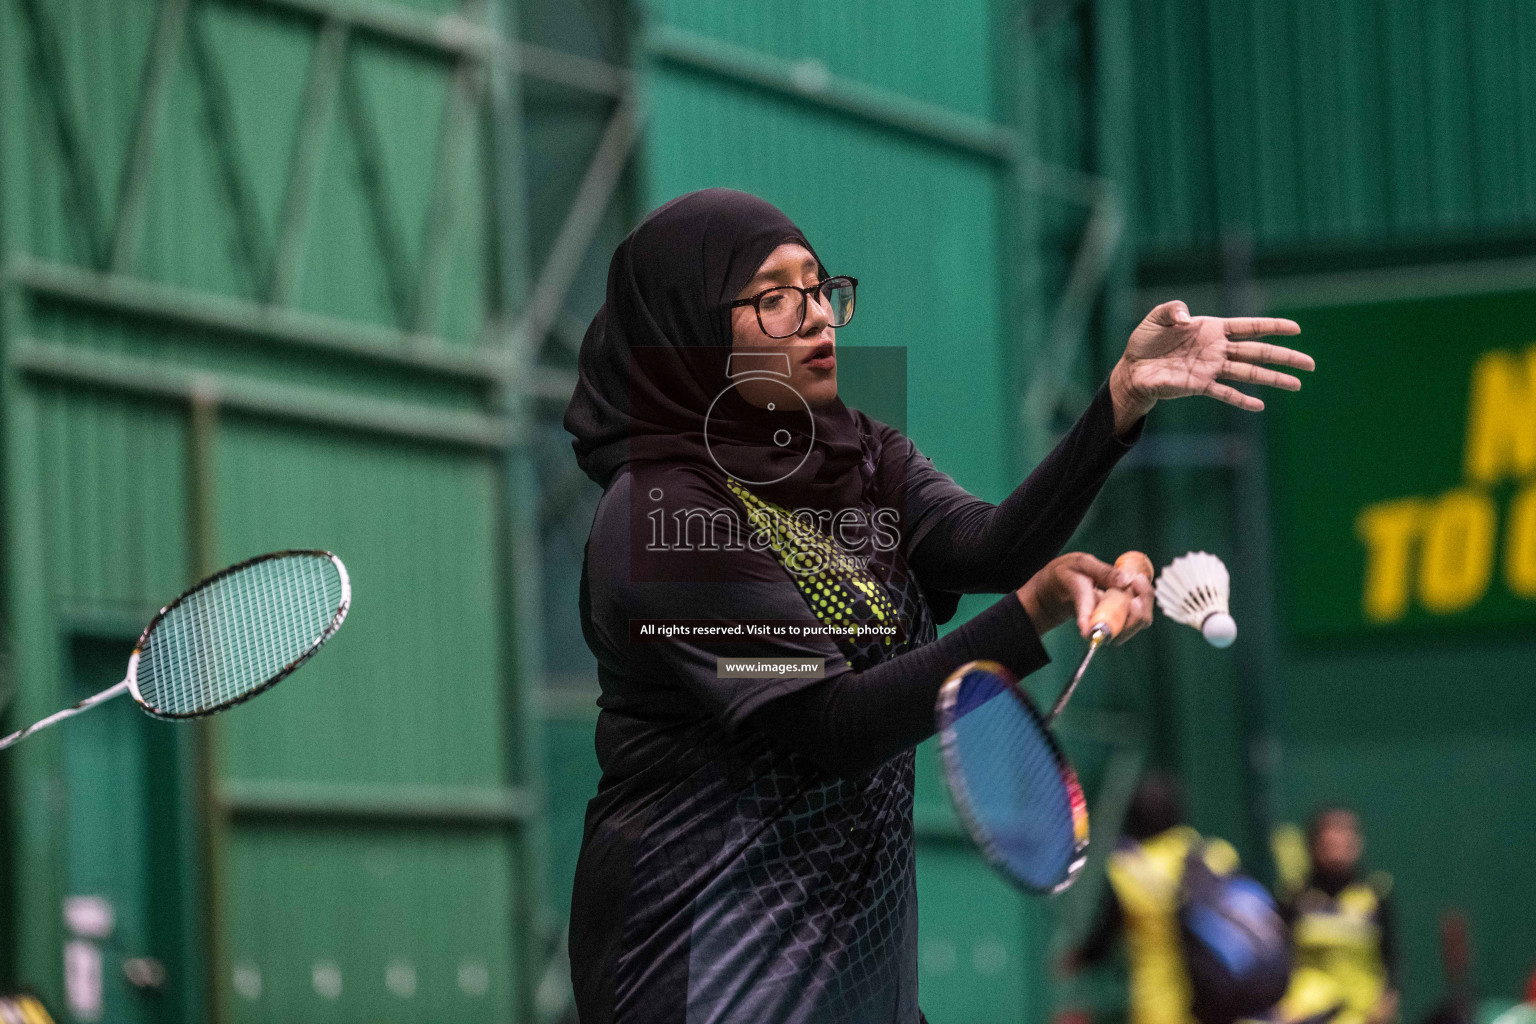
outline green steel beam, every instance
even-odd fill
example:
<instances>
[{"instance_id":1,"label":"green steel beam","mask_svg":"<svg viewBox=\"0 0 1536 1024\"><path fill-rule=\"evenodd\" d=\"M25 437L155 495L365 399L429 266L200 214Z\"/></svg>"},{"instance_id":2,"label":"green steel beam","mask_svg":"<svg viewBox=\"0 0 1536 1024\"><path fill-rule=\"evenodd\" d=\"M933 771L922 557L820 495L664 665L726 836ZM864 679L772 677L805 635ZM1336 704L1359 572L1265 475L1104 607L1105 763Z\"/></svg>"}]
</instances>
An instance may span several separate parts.
<instances>
[{"instance_id":1,"label":"green steel beam","mask_svg":"<svg viewBox=\"0 0 1536 1024\"><path fill-rule=\"evenodd\" d=\"M396 223L377 121L369 108L357 64L353 62L341 65L340 101L355 149L360 181L372 222L396 323L405 326L411 319L412 275L402 234Z\"/></svg>"},{"instance_id":2,"label":"green steel beam","mask_svg":"<svg viewBox=\"0 0 1536 1024\"><path fill-rule=\"evenodd\" d=\"M1007 348L1010 396L1024 397L1032 381L1034 365L1045 344L1044 265L1042 246L1043 201L1030 167L1036 161L1037 131L1035 119L1040 116L1034 34L1020 30L1022 20L1012 0L996 0L992 17L998 40L995 51L1000 83L997 106L1002 120L1014 130L1019 158L1009 169L1000 204L1008 230L1003 231L1005 265L1017 269L1004 277L1007 321L1014 325L1012 339ZM1022 479L1035 465L1028 457L1038 443L1032 418L1021 411L1014 424L1011 449L1015 479Z\"/></svg>"},{"instance_id":3,"label":"green steel beam","mask_svg":"<svg viewBox=\"0 0 1536 1024\"><path fill-rule=\"evenodd\" d=\"M1025 426L1025 435L1032 447L1027 458L1036 463L1054 445L1054 422L1063 396L1073 387L1077 365L1092 315L1120 250L1124 224L1118 190L1108 181L1102 183L1100 197L1093 208L1073 259L1067 281L1057 301L1044 349L1040 352L1020 407Z\"/></svg>"},{"instance_id":4,"label":"green steel beam","mask_svg":"<svg viewBox=\"0 0 1536 1024\"><path fill-rule=\"evenodd\" d=\"M385 825L434 825L477 828L522 829L542 811L536 793L520 788L386 787L368 785L304 783L287 781L225 779L217 789L220 808L237 821L274 820L335 824L350 822Z\"/></svg>"},{"instance_id":5,"label":"green steel beam","mask_svg":"<svg viewBox=\"0 0 1536 1024\"><path fill-rule=\"evenodd\" d=\"M1106 364L1117 358L1141 313L1133 307L1137 241L1130 235L1136 222L1134 204L1137 191L1135 85L1138 52L1134 38L1135 11L1131 0L1095 0L1092 17L1093 39L1093 84L1096 172L1106 183L1106 194L1114 199L1115 234L1112 240L1106 240L1102 273L1102 315L1097 346Z\"/></svg>"},{"instance_id":6,"label":"green steel beam","mask_svg":"<svg viewBox=\"0 0 1536 1024\"><path fill-rule=\"evenodd\" d=\"M139 238L152 165L176 53L185 34L194 72L199 76L225 189L232 203L243 258L256 280L263 265L260 220L229 137L229 105L206 42L187 0L164 0L156 23L110 238L103 243L104 221L94 169L65 83L57 35L40 0L18 0L28 25L32 54L71 192L71 222L88 265L128 270ZM269 294L284 296L290 286L315 157L328 108L326 75L336 75L346 37L352 31L447 58L479 58L573 88L620 96L632 80L629 73L599 62L530 45L506 46L499 35L458 15L426 16L390 5L363 7L326 0L228 0L318 20L324 23L309 96L270 275L266 282ZM404 322L409 300L398 233L390 221L371 117L362 107L361 93L348 88L345 93L393 295Z\"/></svg>"},{"instance_id":7,"label":"green steel beam","mask_svg":"<svg viewBox=\"0 0 1536 1024\"><path fill-rule=\"evenodd\" d=\"M215 167L234 222L237 252L250 294L259 294L267 284L269 258L265 227L254 192L250 185L233 134L234 118L231 99L202 23L202 3L189 10L186 31L191 67L199 85L204 119L212 145Z\"/></svg>"},{"instance_id":8,"label":"green steel beam","mask_svg":"<svg viewBox=\"0 0 1536 1024\"><path fill-rule=\"evenodd\" d=\"M145 626L159 609L158 605L129 606L107 605L91 601L81 602L66 600L56 606L55 617L60 633L67 636L131 642L137 638Z\"/></svg>"},{"instance_id":9,"label":"green steel beam","mask_svg":"<svg viewBox=\"0 0 1536 1024\"><path fill-rule=\"evenodd\" d=\"M78 125L78 121L64 77L63 61L56 32L40 0L17 0L27 22L36 79L45 97L65 175L68 180L70 223L75 229L76 240L87 264L97 266L102 258L102 218L96 174Z\"/></svg>"},{"instance_id":10,"label":"green steel beam","mask_svg":"<svg viewBox=\"0 0 1536 1024\"><path fill-rule=\"evenodd\" d=\"M99 273L30 258L18 258L4 268L3 277L37 296L99 312L158 321L166 324L236 336L293 348L326 352L381 366L413 371L471 385L495 386L504 381L505 362L493 355L450 344L438 338L373 327L342 319L166 285L126 276Z\"/></svg>"},{"instance_id":11,"label":"green steel beam","mask_svg":"<svg viewBox=\"0 0 1536 1024\"><path fill-rule=\"evenodd\" d=\"M286 305L290 302L302 269L303 247L315 177L323 155L333 108L341 81L349 32L347 24L340 19L329 19L324 22L314 46L283 198L266 290L266 299L274 305Z\"/></svg>"},{"instance_id":12,"label":"green steel beam","mask_svg":"<svg viewBox=\"0 0 1536 1024\"><path fill-rule=\"evenodd\" d=\"M448 244L457 226L456 216L464 207L470 180L467 171L476 141L473 116L484 100L483 77L480 67L472 61L462 61L458 67L445 99L445 107L434 164L432 197L427 217L410 325L415 332L429 332L440 316L444 287L453 263L448 256Z\"/></svg>"},{"instance_id":13,"label":"green steel beam","mask_svg":"<svg viewBox=\"0 0 1536 1024\"><path fill-rule=\"evenodd\" d=\"M19 696L18 678L20 653L12 650L20 638L17 601L28 589L17 584L16 550L28 542L18 532L19 501L31 498L26 489L34 486L31 472L18 472L17 460L11 454L16 437L15 397L23 390L15 374L4 370L3 355L11 339L28 331L28 306L24 294L0 280L0 454L0 563L6 567L0 578L0 615L5 623L7 687L0 694L0 722L16 719L10 708ZM0 771L0 831L15 839L0 852L0 979L12 986L20 980L30 887L22 882L31 842L22 826L26 782L24 769L13 762ZM17 197L17 175L25 164L19 131L0 132L0 256L30 237L31 206ZM0 75L0 122L15 124L25 120L30 97L18 75ZM41 557L35 549L30 557Z\"/></svg>"},{"instance_id":14,"label":"green steel beam","mask_svg":"<svg viewBox=\"0 0 1536 1024\"><path fill-rule=\"evenodd\" d=\"M636 76L629 70L588 58L523 42L517 47L519 67L523 76L583 92L606 95L618 98L633 90Z\"/></svg>"},{"instance_id":15,"label":"green steel beam","mask_svg":"<svg viewBox=\"0 0 1536 1024\"><path fill-rule=\"evenodd\" d=\"M228 858L230 817L226 809L217 801L217 782L219 767L219 723L213 719L202 719L194 723L191 732L193 806L188 816L196 824L195 851L195 888L198 894L195 923L203 962L202 1000L209 1024L224 1024L231 1019L229 988L231 958L228 928L226 869Z\"/></svg>"},{"instance_id":16,"label":"green steel beam","mask_svg":"<svg viewBox=\"0 0 1536 1024\"><path fill-rule=\"evenodd\" d=\"M198 892L196 929L204 959L202 995L209 1024L224 1024L231 1018L227 987L231 960L227 930L225 868L228 862L229 821L216 799L219 770L219 720L206 717L196 722L191 732L192 763L190 771L192 802L190 817L196 828L193 888ZM188 401L186 534L188 545L189 585L217 570L216 446L219 420L218 398L211 387L199 383Z\"/></svg>"},{"instance_id":17,"label":"green steel beam","mask_svg":"<svg viewBox=\"0 0 1536 1024\"><path fill-rule=\"evenodd\" d=\"M48 608L48 572L42 502L37 403L9 361L0 361L0 428L4 431L3 488L3 590L6 628L12 657L9 670L30 685L19 687L7 715L13 723L34 721L62 707L57 638ZM16 748L6 762L8 832L16 838L10 857L11 878L6 879L8 974L17 981L38 986L49 1005L62 1005L60 958L63 939L59 909L62 896L58 857L62 819L56 781L61 773L62 753L58 737L43 735ZM0 345L7 354L28 329L28 304L19 289L0 284Z\"/></svg>"},{"instance_id":18,"label":"green steel beam","mask_svg":"<svg viewBox=\"0 0 1536 1024\"><path fill-rule=\"evenodd\" d=\"M578 466L572 465L543 490L539 511L539 524L541 532L563 520L575 506L576 502L587 489L588 479L584 471Z\"/></svg>"},{"instance_id":19,"label":"green steel beam","mask_svg":"<svg viewBox=\"0 0 1536 1024\"><path fill-rule=\"evenodd\" d=\"M1260 307L1269 310L1396 301L1405 299L1487 294L1505 291L1529 289L1536 278L1536 257L1512 257L1447 263L1438 262L1312 274L1283 274L1257 277L1253 283ZM1211 280L1172 285L1147 286L1138 291L1138 304L1148 307L1173 296L1187 298L1192 306L1217 309L1221 293L1220 281Z\"/></svg>"},{"instance_id":20,"label":"green steel beam","mask_svg":"<svg viewBox=\"0 0 1536 1024\"><path fill-rule=\"evenodd\" d=\"M1038 63L1018 55L1035 52L1038 37L1069 11L1059 10L1043 20L1022 7L1004 11L999 22L1012 26L1014 52L1009 55L1016 83L1011 98L1011 114L1018 126L1021 159L1014 190L1089 208L1088 219L1073 256L1065 286L1055 301L1048 332L1032 339L1031 358L1023 361L1014 378L1020 383L1019 434L1025 469L1031 467L1048 451L1055 439L1057 417L1065 398L1082 389L1077 368L1096 310L1103 308L1106 333L1118 333L1130 302L1129 284L1133 270L1133 254L1124 237L1128 224L1127 197L1135 186L1124 140L1134 135L1124 120L1129 111L1129 72L1112 66L1124 56L1118 49L1095 65L1098 74L1094 123L1100 166L1091 171L1041 162L1025 148L1033 145ZM1017 194L1020 222L1027 233L1021 245L1024 265L1023 301L1031 307L1044 301L1037 226L1043 212L1037 199ZM1129 13L1122 0L1100 0L1092 21L1100 44L1094 49L1125 45Z\"/></svg>"},{"instance_id":21,"label":"green steel beam","mask_svg":"<svg viewBox=\"0 0 1536 1024\"><path fill-rule=\"evenodd\" d=\"M586 57L560 52L525 42L508 46L504 35L463 14L433 15L419 13L396 3L359 4L342 0L222 0L225 4L255 7L313 21L341 21L359 35L445 60L473 59L506 62L521 74L581 91L618 96L630 88L634 76L629 70Z\"/></svg>"},{"instance_id":22,"label":"green steel beam","mask_svg":"<svg viewBox=\"0 0 1536 1024\"><path fill-rule=\"evenodd\" d=\"M820 62L789 62L691 32L671 27L654 27L642 37L646 53L654 59L774 93L933 143L1004 163L1015 159L1016 147L1013 133L1003 126L848 79L833 76Z\"/></svg>"},{"instance_id":23,"label":"green steel beam","mask_svg":"<svg viewBox=\"0 0 1536 1024\"><path fill-rule=\"evenodd\" d=\"M499 49L496 35L485 26L460 14L432 15L412 10L399 3L357 3L344 0L221 0L228 5L254 7L269 12L285 14L313 22L340 21L360 34L382 42L414 50L425 55L449 59L492 55Z\"/></svg>"},{"instance_id":24,"label":"green steel beam","mask_svg":"<svg viewBox=\"0 0 1536 1024\"><path fill-rule=\"evenodd\" d=\"M139 243L154 157L157 147L176 55L184 34L189 0L161 0L140 89L139 100L130 137L129 157L125 162L118 194L118 205L108 249L108 266L116 271L130 270Z\"/></svg>"},{"instance_id":25,"label":"green steel beam","mask_svg":"<svg viewBox=\"0 0 1536 1024\"><path fill-rule=\"evenodd\" d=\"M526 308L515 330L520 343L534 353L539 350L546 335L559 319L565 302L620 181L643 126L643 116L636 98L628 95L618 104L605 128L571 205L536 280Z\"/></svg>"},{"instance_id":26,"label":"green steel beam","mask_svg":"<svg viewBox=\"0 0 1536 1024\"><path fill-rule=\"evenodd\" d=\"M543 671L542 632L542 556L537 522L538 478L532 447L535 409L520 384L538 361L525 332L513 329L514 319L525 313L530 290L529 235L519 52L515 46L504 47L505 59L490 63L487 118L490 149L489 184L493 233L493 293L489 321L510 369L499 398L512 438L501 468L498 522L503 680L503 720L508 742L508 786L542 796L542 752L534 696ZM513 1019L530 1024L538 1019L537 985L545 970L545 947L550 918L544 901L547 847L542 815L536 815L512 839L512 920L508 922L515 972ZM485 30L492 39L518 39L516 0L490 0L485 6Z\"/></svg>"},{"instance_id":27,"label":"green steel beam","mask_svg":"<svg viewBox=\"0 0 1536 1024\"><path fill-rule=\"evenodd\" d=\"M302 423L376 436L491 452L503 451L508 442L507 431L501 419L479 414L430 409L394 401L355 397L317 389L175 368L160 362L82 350L74 346L20 339L8 351L8 364L25 375L162 400L190 402L205 394L215 395L221 407L229 412Z\"/></svg>"},{"instance_id":28,"label":"green steel beam","mask_svg":"<svg viewBox=\"0 0 1536 1024\"><path fill-rule=\"evenodd\" d=\"M1250 461L1254 457L1250 440L1239 432L1178 432L1158 431L1144 437L1119 465L1127 469L1234 469Z\"/></svg>"}]
</instances>

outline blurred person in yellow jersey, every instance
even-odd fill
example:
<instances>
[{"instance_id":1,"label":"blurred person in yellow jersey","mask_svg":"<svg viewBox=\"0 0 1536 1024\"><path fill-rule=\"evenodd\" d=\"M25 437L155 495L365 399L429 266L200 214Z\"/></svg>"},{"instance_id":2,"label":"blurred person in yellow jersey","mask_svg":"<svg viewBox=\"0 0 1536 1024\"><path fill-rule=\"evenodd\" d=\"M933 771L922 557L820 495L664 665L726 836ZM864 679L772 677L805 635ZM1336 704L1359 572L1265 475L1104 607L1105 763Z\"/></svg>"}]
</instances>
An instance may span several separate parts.
<instances>
[{"instance_id":1,"label":"blurred person in yellow jersey","mask_svg":"<svg viewBox=\"0 0 1536 1024\"><path fill-rule=\"evenodd\" d=\"M1128 809L1120 842L1108 859L1107 872L1112 898L1105 898L1097 920L1084 942L1064 956L1060 967L1066 975L1106 959L1117 937L1124 934L1129 971L1129 1024L1195 1024L1193 990L1184 955L1179 914L1182 883L1190 856L1200 856L1215 876L1226 876L1236 871L1240 861L1234 848L1222 839L1206 839L1185 823L1180 796L1174 781L1160 774L1148 774L1139 784Z\"/></svg>"},{"instance_id":2,"label":"blurred person in yellow jersey","mask_svg":"<svg viewBox=\"0 0 1536 1024\"><path fill-rule=\"evenodd\" d=\"M1392 879L1382 872L1364 873L1361 864L1365 844L1356 814L1347 808L1332 805L1314 813L1306 833L1307 873L1282 903L1282 911L1291 925L1295 964L1290 986L1280 1005L1278 1018L1286 1021L1317 1020L1335 1024L1390 1024L1397 1019L1398 995L1395 979L1395 934L1390 896Z\"/></svg>"}]
</instances>

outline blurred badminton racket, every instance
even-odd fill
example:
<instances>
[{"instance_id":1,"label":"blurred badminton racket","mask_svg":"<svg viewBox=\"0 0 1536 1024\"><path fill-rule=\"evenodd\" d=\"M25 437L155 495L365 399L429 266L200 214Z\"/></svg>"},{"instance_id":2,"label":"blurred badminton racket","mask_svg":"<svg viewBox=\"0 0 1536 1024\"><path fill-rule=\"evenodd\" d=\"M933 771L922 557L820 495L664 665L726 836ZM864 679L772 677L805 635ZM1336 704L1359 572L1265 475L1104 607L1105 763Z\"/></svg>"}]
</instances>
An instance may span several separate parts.
<instances>
[{"instance_id":1,"label":"blurred badminton racket","mask_svg":"<svg viewBox=\"0 0 1536 1024\"><path fill-rule=\"evenodd\" d=\"M940 689L937 713L945 778L962 822L987 859L1001 874L1028 892L1051 894L1069 887L1085 863L1089 836L1086 800L1074 771L1047 727L1065 705L1097 647L1123 630L1132 598L1128 592L1112 588L1092 613L1089 652L1048 718L1040 714L1012 671L994 661L972 661L953 672ZM1142 571L1143 554L1128 551L1115 565L1133 575Z\"/></svg>"},{"instance_id":2,"label":"blurred badminton racket","mask_svg":"<svg viewBox=\"0 0 1536 1024\"><path fill-rule=\"evenodd\" d=\"M116 685L0 740L0 750L13 745L31 734L127 692L150 715L164 719L194 718L221 711L256 696L296 670L337 631L347 614L352 594L345 565L334 554L319 550L290 550L263 555L241 562L203 580L161 610L143 631L129 659L126 677Z\"/></svg>"}]
</instances>

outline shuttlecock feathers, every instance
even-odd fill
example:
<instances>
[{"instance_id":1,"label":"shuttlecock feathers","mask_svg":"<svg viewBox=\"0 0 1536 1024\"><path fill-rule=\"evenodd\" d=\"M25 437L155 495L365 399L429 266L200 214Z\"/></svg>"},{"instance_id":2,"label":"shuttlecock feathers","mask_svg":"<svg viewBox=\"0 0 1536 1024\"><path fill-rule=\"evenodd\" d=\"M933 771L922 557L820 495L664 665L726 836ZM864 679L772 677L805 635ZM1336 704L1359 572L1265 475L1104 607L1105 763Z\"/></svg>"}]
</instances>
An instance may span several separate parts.
<instances>
[{"instance_id":1,"label":"shuttlecock feathers","mask_svg":"<svg viewBox=\"0 0 1536 1024\"><path fill-rule=\"evenodd\" d=\"M1224 563L1216 556L1202 551L1189 553L1176 559L1163 569L1156 582L1155 593L1159 607L1171 619L1199 630L1208 642L1219 648L1225 648L1235 640L1236 625L1229 612L1230 575Z\"/></svg>"}]
</instances>

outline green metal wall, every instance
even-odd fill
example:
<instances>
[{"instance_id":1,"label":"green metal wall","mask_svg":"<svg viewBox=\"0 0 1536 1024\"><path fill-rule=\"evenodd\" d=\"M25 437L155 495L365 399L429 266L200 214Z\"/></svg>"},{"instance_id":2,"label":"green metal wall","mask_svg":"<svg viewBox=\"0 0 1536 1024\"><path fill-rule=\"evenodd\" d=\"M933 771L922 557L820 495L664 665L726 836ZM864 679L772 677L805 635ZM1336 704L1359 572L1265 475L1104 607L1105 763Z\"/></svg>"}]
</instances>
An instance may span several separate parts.
<instances>
[{"instance_id":1,"label":"green metal wall","mask_svg":"<svg viewBox=\"0 0 1536 1024\"><path fill-rule=\"evenodd\" d=\"M1536 126L1530 103L1536 20L1523 4L1296 0L1283 4L1173 1L1135 6L1135 60L1121 66L1135 94L1133 205L1141 304L1180 295L1218 312L1249 313L1266 304L1301 321L1303 347L1319 356L1317 389L1348 352L1393 352L1392 337L1363 330L1306 333L1311 311L1337 303L1477 292L1529 279L1516 258L1529 255L1536 218ZM1268 621L1249 586L1244 636L1269 645L1265 695L1255 707L1239 672L1193 672L1203 655L1196 642L1164 666L1175 709L1161 728L1187 781L1200 780L1195 809L1209 827L1242 835L1249 852L1257 853L1256 816L1249 810L1255 756L1268 773L1268 816L1298 822L1324 801L1359 807L1372 864L1394 873L1402 936L1405 1017L1413 1020L1443 995L1435 919L1448 907L1468 910L1473 932L1475 982L1483 994L1515 994L1530 969L1529 929L1509 895L1530 888L1531 798L1516 766L1528 762L1529 702L1517 692L1529 672L1529 646L1522 637L1467 636L1430 643L1320 642L1296 636L1282 615ZM1162 467L1151 484L1171 554L1190 546L1240 552L1249 514L1235 485L1236 462ZM1181 412L1162 426L1211 439L1263 443L1227 416ZM1268 510L1282 535L1309 528L1277 489ZM1295 433L1270 433L1270 461L1305 464ZM1338 424L1350 444L1391 445L1366 427ZM1407 365L1401 401L1434 383ZM1275 595L1289 583L1283 547L1274 549ZM1278 417L1308 401L1305 391L1271 402ZM1259 723L1268 735L1243 735Z\"/></svg>"},{"instance_id":2,"label":"green metal wall","mask_svg":"<svg viewBox=\"0 0 1536 1024\"><path fill-rule=\"evenodd\" d=\"M1246 225L1262 245L1314 251L1319 247L1419 243L1454 234L1464 240L1527 236L1536 220L1536 122L1531 105L1532 68L1536 66L1536 14L1523 4L1383 0L1256 2L1252 0L1172 0L1136 6L1136 94L1140 248L1162 260L1213 248L1226 228Z\"/></svg>"},{"instance_id":3,"label":"green metal wall","mask_svg":"<svg viewBox=\"0 0 1536 1024\"><path fill-rule=\"evenodd\" d=\"M983 153L918 138L857 116L846 116L716 71L712 60L732 65L752 60L803 81L825 81L828 92L875 87L895 105L909 99L935 104L934 113L985 116L991 85L985 5L960 5L935 22L924 18L921 4L907 10L871 3L868 10L804 3L771 10L724 4L658 6L644 32L652 54L643 82L650 116L642 163L644 205L655 205L688 190L720 184L759 194L784 208L805 231L830 269L860 277L860 316L839 338L845 344L908 346L908 379L924 381L923 400L909 403L909 427L926 452L969 488L995 496L1007 491L1009 357L1003 328L1002 205L1006 179L998 162ZM919 30L927 35L922 59L897 61L895 55L916 53L901 35ZM891 34L856 32L854 25L888 25ZM784 58L769 43L777 33L783 40Z\"/></svg>"},{"instance_id":4,"label":"green metal wall","mask_svg":"<svg viewBox=\"0 0 1536 1024\"><path fill-rule=\"evenodd\" d=\"M76 698L79 637L128 646L150 614L203 571L275 547L331 547L349 564L357 596L347 627L311 667L258 702L203 725L149 725L178 739L141 784L177 793L178 812L146 814L115 830L88 808L133 806L138 790L89 765L67 725L16 748L0 766L7 794L4 977L61 1006L62 899L100 883L120 906L184 901L174 941L132 948L106 941L109 986L124 955L154 955L168 964L167 991L156 998L109 990L111 1020L528 1020L537 972L540 891L530 830L537 789L523 700L537 612L507 568L522 550L530 478L519 395L527 380L511 319L526 289L521 204L518 152L517 53L502 42L506 12L493 5L6 0L0 4L0 405L4 418L4 589L12 723L30 721ZM170 850L175 880L92 873L103 855L140 844Z\"/></svg>"}]
</instances>

